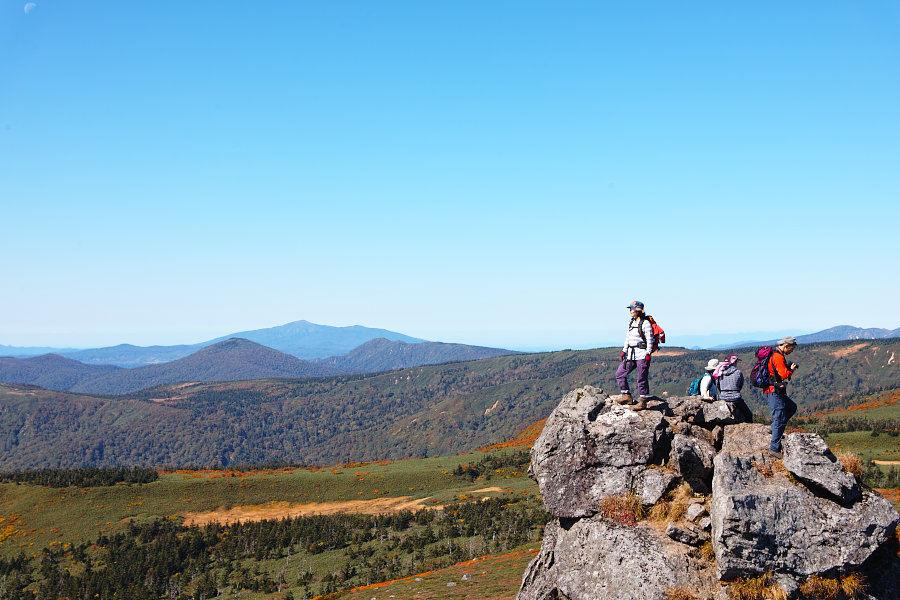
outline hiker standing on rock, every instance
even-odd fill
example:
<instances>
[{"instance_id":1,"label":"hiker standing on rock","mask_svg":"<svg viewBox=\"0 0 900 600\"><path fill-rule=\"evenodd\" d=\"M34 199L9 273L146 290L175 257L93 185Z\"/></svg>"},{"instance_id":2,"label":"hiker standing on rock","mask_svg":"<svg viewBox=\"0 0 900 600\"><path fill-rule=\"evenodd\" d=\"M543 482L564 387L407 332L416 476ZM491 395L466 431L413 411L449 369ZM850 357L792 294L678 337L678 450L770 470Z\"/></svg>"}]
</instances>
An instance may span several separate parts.
<instances>
[{"instance_id":1,"label":"hiker standing on rock","mask_svg":"<svg viewBox=\"0 0 900 600\"><path fill-rule=\"evenodd\" d=\"M736 355L731 355L727 362L720 363L714 374L717 378L717 383L719 391L718 399L731 403L734 409L734 413L740 422L753 423L753 414L741 395L744 379L743 373L738 369L736 363L741 359Z\"/></svg>"},{"instance_id":2,"label":"hiker standing on rock","mask_svg":"<svg viewBox=\"0 0 900 600\"><path fill-rule=\"evenodd\" d=\"M619 404L632 405L633 410L644 410L647 406L647 399L650 395L649 386L649 368L651 360L651 355L655 340L651 321L645 316L643 303L636 300L627 307L630 312L630 319L621 356L621 361L616 372L616 379L622 395L616 400ZM629 387L628 375L637 368L637 383L639 395L639 401L635 404Z\"/></svg>"},{"instance_id":3,"label":"hiker standing on rock","mask_svg":"<svg viewBox=\"0 0 900 600\"><path fill-rule=\"evenodd\" d=\"M797 345L796 339L791 336L786 336L779 341L768 363L768 370L770 378L770 385L764 389L764 395L772 412L772 419L770 451L780 455L782 447L781 440L788 421L797 412L797 405L787 396L786 389L787 382L798 367L796 363L787 361L786 356L793 352Z\"/></svg>"}]
</instances>

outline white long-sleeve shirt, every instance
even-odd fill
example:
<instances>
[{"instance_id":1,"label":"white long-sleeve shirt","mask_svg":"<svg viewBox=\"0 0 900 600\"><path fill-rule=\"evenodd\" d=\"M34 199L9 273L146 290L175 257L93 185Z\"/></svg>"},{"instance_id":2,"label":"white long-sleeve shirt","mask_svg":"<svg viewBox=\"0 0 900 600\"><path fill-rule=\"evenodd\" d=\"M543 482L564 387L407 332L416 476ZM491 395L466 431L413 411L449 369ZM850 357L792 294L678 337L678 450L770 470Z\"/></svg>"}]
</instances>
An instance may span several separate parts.
<instances>
[{"instance_id":1,"label":"white long-sleeve shirt","mask_svg":"<svg viewBox=\"0 0 900 600\"><path fill-rule=\"evenodd\" d=\"M714 381L711 374L707 373L702 378L700 384L700 396L701 400L714 400L718 392Z\"/></svg>"},{"instance_id":2,"label":"white long-sleeve shirt","mask_svg":"<svg viewBox=\"0 0 900 600\"><path fill-rule=\"evenodd\" d=\"M655 340L653 333L653 328L649 319L633 319L629 323L623 348L626 360L641 360L645 358L653 344ZM644 337L641 336L641 330L644 334ZM638 328L640 323L640 331Z\"/></svg>"}]
</instances>

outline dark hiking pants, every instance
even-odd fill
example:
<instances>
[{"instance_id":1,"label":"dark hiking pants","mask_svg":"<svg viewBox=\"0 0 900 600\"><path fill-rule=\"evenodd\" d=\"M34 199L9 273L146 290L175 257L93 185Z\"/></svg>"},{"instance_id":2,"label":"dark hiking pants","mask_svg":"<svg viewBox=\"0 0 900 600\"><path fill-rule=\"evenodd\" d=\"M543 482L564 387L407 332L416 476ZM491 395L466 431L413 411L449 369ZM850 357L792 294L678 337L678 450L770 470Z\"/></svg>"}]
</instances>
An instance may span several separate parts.
<instances>
[{"instance_id":1,"label":"dark hiking pants","mask_svg":"<svg viewBox=\"0 0 900 600\"><path fill-rule=\"evenodd\" d=\"M781 388L775 387L773 393L764 394L772 413L773 420L771 429L772 435L769 451L776 452L781 452L781 440L788 421L797 412L797 405L787 396L785 388Z\"/></svg>"},{"instance_id":2,"label":"dark hiking pants","mask_svg":"<svg viewBox=\"0 0 900 600\"><path fill-rule=\"evenodd\" d=\"M639 395L645 397L649 397L650 393L649 388L649 363L642 359L640 360L625 360L621 362L616 372L616 380L622 392L630 391L628 380L628 375L637 368L637 384Z\"/></svg>"},{"instance_id":3,"label":"dark hiking pants","mask_svg":"<svg viewBox=\"0 0 900 600\"><path fill-rule=\"evenodd\" d=\"M739 398L732 400L725 400L733 406L734 413L740 423L753 423L753 414L749 407L743 399L739 397Z\"/></svg>"}]
</instances>

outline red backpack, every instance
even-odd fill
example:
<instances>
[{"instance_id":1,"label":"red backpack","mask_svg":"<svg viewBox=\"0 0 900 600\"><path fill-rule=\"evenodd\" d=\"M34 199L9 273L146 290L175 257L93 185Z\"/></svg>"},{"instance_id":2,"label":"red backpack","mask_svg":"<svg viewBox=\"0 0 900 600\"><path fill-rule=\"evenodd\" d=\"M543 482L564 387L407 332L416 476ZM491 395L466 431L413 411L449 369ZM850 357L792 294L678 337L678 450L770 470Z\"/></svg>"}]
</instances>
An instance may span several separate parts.
<instances>
[{"instance_id":1,"label":"red backpack","mask_svg":"<svg viewBox=\"0 0 900 600\"><path fill-rule=\"evenodd\" d=\"M646 315L642 318L649 320L651 324L654 338L654 342L649 350L651 352L657 352L660 343L665 343L665 332L661 326L657 323L653 317L649 315ZM640 323L638 329L643 340L644 334L641 327L642 323ZM647 343L646 338L643 343Z\"/></svg>"}]
</instances>

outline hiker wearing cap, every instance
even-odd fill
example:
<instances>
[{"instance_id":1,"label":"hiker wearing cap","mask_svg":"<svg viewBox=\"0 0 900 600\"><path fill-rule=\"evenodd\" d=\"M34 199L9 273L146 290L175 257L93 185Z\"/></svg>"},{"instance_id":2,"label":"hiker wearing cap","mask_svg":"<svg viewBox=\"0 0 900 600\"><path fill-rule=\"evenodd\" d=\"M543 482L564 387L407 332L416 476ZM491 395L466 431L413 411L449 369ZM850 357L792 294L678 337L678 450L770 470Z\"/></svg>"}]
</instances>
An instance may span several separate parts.
<instances>
[{"instance_id":1,"label":"hiker wearing cap","mask_svg":"<svg viewBox=\"0 0 900 600\"><path fill-rule=\"evenodd\" d=\"M741 359L736 355L731 355L727 361L719 364L713 375L716 379L719 392L718 399L731 403L735 417L741 422L753 422L753 416L751 411L741 395L744 379L743 373L737 367L737 362Z\"/></svg>"},{"instance_id":2,"label":"hiker wearing cap","mask_svg":"<svg viewBox=\"0 0 900 600\"><path fill-rule=\"evenodd\" d=\"M720 363L717 359L713 358L708 361L707 366L703 369L707 372L702 377L699 384L700 400L710 402L716 400L717 393L717 387L713 375L714 372Z\"/></svg>"},{"instance_id":3,"label":"hiker wearing cap","mask_svg":"<svg viewBox=\"0 0 900 600\"><path fill-rule=\"evenodd\" d=\"M799 365L787 360L786 356L792 353L797 345L797 340L791 336L786 336L779 341L768 363L768 370L771 384L763 390L765 397L772 412L772 435L769 451L781 455L781 440L788 421L797 412L797 405L787 396L786 389L787 382Z\"/></svg>"},{"instance_id":4,"label":"hiker wearing cap","mask_svg":"<svg viewBox=\"0 0 900 600\"><path fill-rule=\"evenodd\" d=\"M616 379L622 395L616 400L619 404L631 405L634 410L646 410L649 394L649 368L655 339L651 322L644 314L644 304L639 301L634 301L627 307L630 312L630 319L621 356L621 361L616 373ZM637 383L639 395L639 400L635 404L631 393L628 381L629 373L637 369Z\"/></svg>"}]
</instances>

